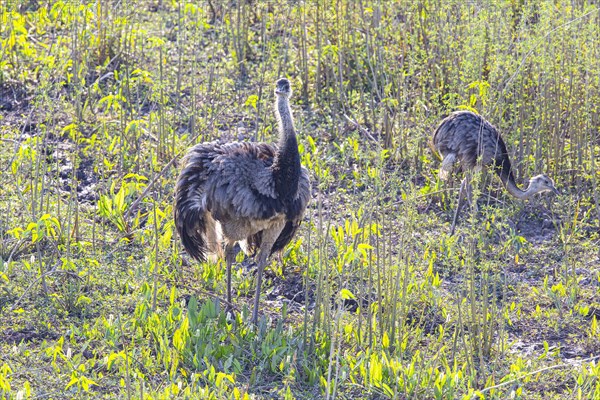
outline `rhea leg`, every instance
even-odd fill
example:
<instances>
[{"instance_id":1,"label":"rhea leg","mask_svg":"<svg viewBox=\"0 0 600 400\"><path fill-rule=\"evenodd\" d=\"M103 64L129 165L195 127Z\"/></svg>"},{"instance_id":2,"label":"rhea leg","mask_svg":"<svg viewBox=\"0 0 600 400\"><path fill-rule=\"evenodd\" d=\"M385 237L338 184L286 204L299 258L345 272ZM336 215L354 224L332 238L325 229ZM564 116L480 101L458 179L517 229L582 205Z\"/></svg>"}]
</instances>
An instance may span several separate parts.
<instances>
[{"instance_id":1,"label":"rhea leg","mask_svg":"<svg viewBox=\"0 0 600 400\"><path fill-rule=\"evenodd\" d=\"M257 268L257 279L256 286L254 303L253 307L252 322L257 325L259 303L262 281L262 277L263 271L266 265L266 261L268 257L270 250L269 246L269 252L265 251L267 249L261 249L259 260Z\"/></svg>"},{"instance_id":2,"label":"rhea leg","mask_svg":"<svg viewBox=\"0 0 600 400\"><path fill-rule=\"evenodd\" d=\"M263 271L267 264L268 258L271 252L272 247L283 228L284 224L277 225L268 230L263 231L262 241L258 257L257 276L256 288L252 318L252 321L256 326L258 318L258 312L260 297Z\"/></svg>"},{"instance_id":3,"label":"rhea leg","mask_svg":"<svg viewBox=\"0 0 600 400\"><path fill-rule=\"evenodd\" d=\"M226 244L225 255L226 262L227 284L227 304L228 302L227 308L231 307L232 303L231 287L231 268L236 256L234 248L235 242L229 242Z\"/></svg>"},{"instance_id":4,"label":"rhea leg","mask_svg":"<svg viewBox=\"0 0 600 400\"><path fill-rule=\"evenodd\" d=\"M456 161L456 155L453 153L449 153L443 157L439 171L438 177L439 175L440 180L444 181L448 181L454 164ZM441 196L441 200L440 202L443 209L448 209L448 197L446 193L442 192Z\"/></svg>"},{"instance_id":5,"label":"rhea leg","mask_svg":"<svg viewBox=\"0 0 600 400\"><path fill-rule=\"evenodd\" d=\"M471 202L471 192L470 188L469 177L465 176L461 183L459 191L459 195L458 202L452 222L450 235L454 234L459 214L461 209L464 204L465 197L469 197L469 202Z\"/></svg>"}]
</instances>

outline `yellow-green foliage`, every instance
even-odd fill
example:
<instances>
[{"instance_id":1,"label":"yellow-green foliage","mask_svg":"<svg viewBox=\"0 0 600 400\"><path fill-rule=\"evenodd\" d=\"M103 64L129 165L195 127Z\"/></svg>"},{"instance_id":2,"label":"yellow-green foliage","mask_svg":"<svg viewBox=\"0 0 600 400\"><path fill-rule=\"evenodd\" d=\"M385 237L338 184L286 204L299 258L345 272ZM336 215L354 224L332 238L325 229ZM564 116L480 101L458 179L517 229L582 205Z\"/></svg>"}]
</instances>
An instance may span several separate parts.
<instances>
[{"instance_id":1,"label":"yellow-green foliage","mask_svg":"<svg viewBox=\"0 0 600 400\"><path fill-rule=\"evenodd\" d=\"M600 266L600 11L594 1L411 1L308 0L304 1L212 1L144 0L76 1L0 1L0 343L0 399L53 398L218 399L301 398L382 399L600 399L599 347ZM301 157L313 180L313 199L298 235L268 269L258 327L247 324L254 277L252 264L240 255L233 276L235 306L229 311L222 300L226 282L223 261L196 264L184 255L172 225L172 194L182 154L191 144L211 140L275 141L272 84L283 75L291 79L294 91L292 99ZM479 111L502 131L519 184L542 172L554 178L562 196L542 196L522 204L507 195L493 175L475 176L477 207L463 213L456 236L448 236L458 185L437 180L438 158L430 150L429 139L439 120L456 108Z\"/></svg>"}]
</instances>

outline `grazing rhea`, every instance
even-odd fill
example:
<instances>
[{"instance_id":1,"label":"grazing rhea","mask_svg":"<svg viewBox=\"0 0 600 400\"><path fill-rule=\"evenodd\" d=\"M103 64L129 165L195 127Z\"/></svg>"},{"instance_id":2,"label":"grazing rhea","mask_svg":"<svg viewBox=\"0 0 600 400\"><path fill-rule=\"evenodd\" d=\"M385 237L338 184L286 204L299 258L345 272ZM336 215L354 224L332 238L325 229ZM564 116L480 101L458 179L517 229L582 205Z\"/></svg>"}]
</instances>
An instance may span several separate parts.
<instances>
[{"instance_id":1,"label":"grazing rhea","mask_svg":"<svg viewBox=\"0 0 600 400\"><path fill-rule=\"evenodd\" d=\"M519 199L527 199L537 193L549 191L559 194L552 179L544 175L538 175L530 179L528 189L522 190L517 186L511 169L511 165L505 144L496 128L482 117L470 111L457 111L446 118L440 123L433 136L433 144L443 158L439 175L441 179L446 179L455 162L459 161L466 175L461 184L458 203L452 223L451 234L453 234L464 195L463 192L467 191L467 196L471 203L471 194L469 180L469 173L473 170L481 170L482 166L491 166L499 177L510 194Z\"/></svg>"},{"instance_id":2,"label":"grazing rhea","mask_svg":"<svg viewBox=\"0 0 600 400\"><path fill-rule=\"evenodd\" d=\"M298 228L310 198L310 184L307 170L301 166L295 130L289 103L291 92L290 82L283 77L277 81L275 91L276 99L275 108L279 129L279 144L275 145L263 143L235 143L219 144L214 142L199 144L189 150L183 161L183 168L178 179L175 191L174 218L179 236L188 254L199 261L205 261L208 255L222 254L222 244L224 243L227 274L227 301L231 305L231 267L236 255L234 248L237 241L245 252L252 255L258 249L257 278L252 321L257 322L259 301L263 270L271 254L284 248L291 240Z\"/></svg>"}]
</instances>

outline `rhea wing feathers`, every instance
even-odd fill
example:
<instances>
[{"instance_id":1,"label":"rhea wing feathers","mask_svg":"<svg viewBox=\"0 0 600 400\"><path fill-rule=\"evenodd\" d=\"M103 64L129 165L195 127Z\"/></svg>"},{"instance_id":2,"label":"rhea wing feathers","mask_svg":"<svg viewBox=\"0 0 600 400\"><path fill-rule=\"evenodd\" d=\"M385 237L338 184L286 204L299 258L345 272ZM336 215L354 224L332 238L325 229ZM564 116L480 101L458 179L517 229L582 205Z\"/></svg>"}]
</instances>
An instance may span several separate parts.
<instances>
[{"instance_id":1,"label":"rhea wing feathers","mask_svg":"<svg viewBox=\"0 0 600 400\"><path fill-rule=\"evenodd\" d=\"M276 193L272 176L271 167L276 150L274 146L266 144L242 143L229 143L219 146L219 155L213 159L210 165L209 179L206 200L208 209L214 214L216 219L230 217L242 219L261 220L269 219L278 213L283 212L283 206Z\"/></svg>"}]
</instances>

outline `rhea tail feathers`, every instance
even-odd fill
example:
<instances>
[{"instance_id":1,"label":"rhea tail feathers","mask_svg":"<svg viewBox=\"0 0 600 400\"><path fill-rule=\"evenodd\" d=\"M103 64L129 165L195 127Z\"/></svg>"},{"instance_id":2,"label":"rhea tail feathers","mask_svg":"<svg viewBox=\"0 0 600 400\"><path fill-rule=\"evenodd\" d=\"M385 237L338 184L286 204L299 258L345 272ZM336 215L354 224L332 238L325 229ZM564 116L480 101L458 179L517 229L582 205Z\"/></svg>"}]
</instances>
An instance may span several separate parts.
<instances>
[{"instance_id":1,"label":"rhea tail feathers","mask_svg":"<svg viewBox=\"0 0 600 400\"><path fill-rule=\"evenodd\" d=\"M220 223L214 219L206 207L204 188L205 180L201 179L202 175L201 166L197 163L187 165L181 172L175 192L174 217L178 234L185 249L190 256L199 261L211 260L216 261L217 257L222 256L222 248L220 244L222 239Z\"/></svg>"}]
</instances>

